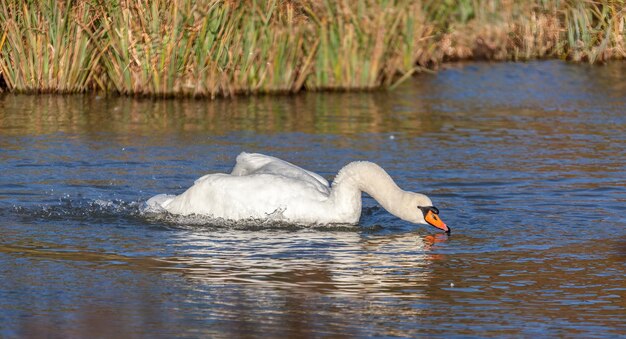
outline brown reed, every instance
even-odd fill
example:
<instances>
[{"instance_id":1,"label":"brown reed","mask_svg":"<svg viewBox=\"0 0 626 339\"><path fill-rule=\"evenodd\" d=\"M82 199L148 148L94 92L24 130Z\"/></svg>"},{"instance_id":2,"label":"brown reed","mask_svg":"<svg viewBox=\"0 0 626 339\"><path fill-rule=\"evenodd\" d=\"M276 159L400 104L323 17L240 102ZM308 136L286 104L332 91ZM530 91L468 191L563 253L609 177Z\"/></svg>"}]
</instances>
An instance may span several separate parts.
<instances>
[{"instance_id":1,"label":"brown reed","mask_svg":"<svg viewBox=\"0 0 626 339\"><path fill-rule=\"evenodd\" d=\"M256 93L297 92L304 90L353 90L386 87L391 89L417 72L434 69L443 62L469 59L506 60L525 60L539 58L556 58L594 63L626 58L626 6L624 0L533 0L522 2L507 0L323 0L253 0L237 1L215 0L196 1L190 0L112 0L36 1L2 0L0 7L0 75L5 91L75 93L95 90L130 95L162 97L179 96L214 97Z\"/></svg>"}]
</instances>

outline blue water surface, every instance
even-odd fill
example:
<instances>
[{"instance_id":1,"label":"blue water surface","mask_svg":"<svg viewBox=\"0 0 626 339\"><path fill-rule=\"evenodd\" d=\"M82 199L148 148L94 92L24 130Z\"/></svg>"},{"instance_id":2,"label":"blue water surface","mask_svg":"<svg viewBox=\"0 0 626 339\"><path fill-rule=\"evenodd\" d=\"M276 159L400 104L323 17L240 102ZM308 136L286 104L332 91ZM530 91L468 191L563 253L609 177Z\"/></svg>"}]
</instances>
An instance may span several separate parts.
<instances>
[{"instance_id":1,"label":"blue water surface","mask_svg":"<svg viewBox=\"0 0 626 339\"><path fill-rule=\"evenodd\" d=\"M592 66L552 62L456 64L434 75L418 75L392 92L354 93L308 93L303 95L215 100L153 100L98 96L0 95L0 337L166 337L301 336L448 337L517 336L618 337L626 334L626 216L626 63ZM143 202L157 193L180 194L204 173L229 172L241 151L265 153L285 159L332 180L341 167L354 160L370 160L384 167L402 188L430 195L453 232L448 236L431 227L413 225L393 217L366 194L360 226L297 227L279 224L219 224L198 216L184 218L142 213Z\"/></svg>"}]
</instances>

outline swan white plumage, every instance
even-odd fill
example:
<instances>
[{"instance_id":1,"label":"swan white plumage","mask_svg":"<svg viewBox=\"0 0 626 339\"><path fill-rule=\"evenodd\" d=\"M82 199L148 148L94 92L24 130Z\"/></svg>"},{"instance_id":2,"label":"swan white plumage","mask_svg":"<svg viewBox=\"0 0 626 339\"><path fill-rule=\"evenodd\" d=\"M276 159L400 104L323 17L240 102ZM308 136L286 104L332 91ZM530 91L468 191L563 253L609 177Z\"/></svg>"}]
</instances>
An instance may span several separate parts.
<instances>
[{"instance_id":1,"label":"swan white plumage","mask_svg":"<svg viewBox=\"0 0 626 339\"><path fill-rule=\"evenodd\" d=\"M371 162L362 161L352 162L341 169L334 180L332 186L321 176L280 159L262 154L253 154L244 152L237 157L235 166L230 174L219 173L206 175L196 180L194 185L178 196L160 194L146 201L149 209L163 209L173 214L184 215L198 214L233 221L254 219L261 220L272 218L293 224L358 224L361 212L361 193L366 192L392 214L404 220L419 224L430 224L449 233L450 229L438 216L438 211L426 195L402 190L381 167Z\"/></svg>"}]
</instances>

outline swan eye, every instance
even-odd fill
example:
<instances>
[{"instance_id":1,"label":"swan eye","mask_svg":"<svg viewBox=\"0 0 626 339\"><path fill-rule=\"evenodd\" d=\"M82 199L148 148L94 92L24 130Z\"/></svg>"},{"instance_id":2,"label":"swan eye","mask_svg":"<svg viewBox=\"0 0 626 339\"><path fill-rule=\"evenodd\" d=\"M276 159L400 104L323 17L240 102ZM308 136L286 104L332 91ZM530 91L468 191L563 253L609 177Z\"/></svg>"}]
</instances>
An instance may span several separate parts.
<instances>
[{"instance_id":1,"label":"swan eye","mask_svg":"<svg viewBox=\"0 0 626 339\"><path fill-rule=\"evenodd\" d=\"M432 206L418 206L418 207L422 212L425 217L430 210L434 215L439 214L439 210L436 207Z\"/></svg>"}]
</instances>

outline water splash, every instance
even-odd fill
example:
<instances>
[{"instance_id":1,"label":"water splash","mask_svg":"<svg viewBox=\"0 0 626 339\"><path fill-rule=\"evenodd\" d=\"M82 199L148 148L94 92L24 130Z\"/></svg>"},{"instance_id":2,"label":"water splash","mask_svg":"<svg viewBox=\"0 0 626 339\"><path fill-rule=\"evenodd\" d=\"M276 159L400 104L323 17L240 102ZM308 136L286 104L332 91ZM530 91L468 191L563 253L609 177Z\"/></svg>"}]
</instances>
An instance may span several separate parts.
<instances>
[{"instance_id":1,"label":"water splash","mask_svg":"<svg viewBox=\"0 0 626 339\"><path fill-rule=\"evenodd\" d=\"M311 225L297 224L285 222L281 216L283 211L277 210L265 219L228 220L205 215L178 215L172 214L162 209L156 209L142 201L126 201L119 199L108 200L104 199L77 199L65 196L55 204L31 206L20 206L14 205L9 211L0 208L0 215L4 216L12 214L23 221L30 222L70 221L96 223L121 224L147 224L166 228L183 229L201 231L213 231L221 229L246 230L259 230L278 229L288 231L294 231L306 229L312 229L320 231L330 231L360 232L375 233L385 228L373 220L369 220L363 225L339 224ZM371 219L380 212L380 207L365 207L362 214L365 218Z\"/></svg>"},{"instance_id":2,"label":"water splash","mask_svg":"<svg viewBox=\"0 0 626 339\"><path fill-rule=\"evenodd\" d=\"M25 218L35 220L40 219L44 221L49 220L65 220L102 219L128 217L136 217L141 215L140 207L142 203L137 201L109 200L95 199L97 200L75 199L64 197L60 199L58 204L31 206L27 207L14 205L12 209L16 215Z\"/></svg>"}]
</instances>

